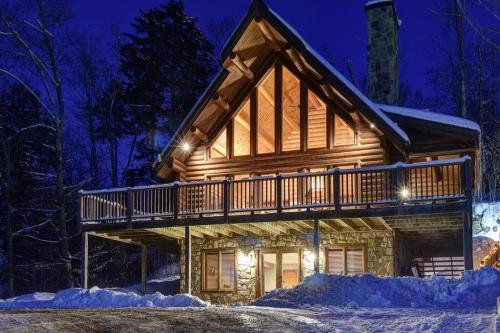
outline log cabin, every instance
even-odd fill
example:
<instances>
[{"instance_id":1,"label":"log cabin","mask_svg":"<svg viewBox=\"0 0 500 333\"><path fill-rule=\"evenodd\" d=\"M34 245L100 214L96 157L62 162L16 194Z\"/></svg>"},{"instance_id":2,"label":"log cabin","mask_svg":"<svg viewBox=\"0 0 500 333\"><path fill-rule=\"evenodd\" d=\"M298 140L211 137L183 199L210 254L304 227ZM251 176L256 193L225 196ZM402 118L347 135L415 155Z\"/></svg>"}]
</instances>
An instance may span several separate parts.
<instances>
[{"instance_id":1,"label":"log cabin","mask_svg":"<svg viewBox=\"0 0 500 333\"><path fill-rule=\"evenodd\" d=\"M181 290L215 303L247 302L276 288L291 288L314 272L337 274L371 274L389 276L438 274L448 278L459 276L465 270L472 269L472 197L477 185L480 131L477 124L466 119L398 106L398 65L397 48L400 23L393 0L370 1L364 5L368 22L368 91L366 96L320 55L284 20L260 0L255 0L221 52L221 69L194 106L152 166L164 183L159 185L80 192L80 222L83 238L82 285L87 288L89 235L140 246L143 253L142 278L145 289L147 247L174 247L179 250L181 266Z\"/></svg>"}]
</instances>

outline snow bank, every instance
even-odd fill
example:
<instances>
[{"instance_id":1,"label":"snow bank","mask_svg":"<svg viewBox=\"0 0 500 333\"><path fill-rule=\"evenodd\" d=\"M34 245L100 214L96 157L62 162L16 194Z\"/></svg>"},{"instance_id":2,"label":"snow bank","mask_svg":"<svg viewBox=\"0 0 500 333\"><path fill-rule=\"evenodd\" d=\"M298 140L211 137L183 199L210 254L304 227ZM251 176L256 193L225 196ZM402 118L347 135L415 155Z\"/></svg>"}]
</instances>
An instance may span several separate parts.
<instances>
[{"instance_id":1,"label":"snow bank","mask_svg":"<svg viewBox=\"0 0 500 333\"><path fill-rule=\"evenodd\" d=\"M378 277L368 274L360 276L344 276L324 274L316 274L307 278L304 282L291 289L278 289L254 301L251 305L264 306L289 307L299 307L305 305L341 305L353 308L357 306L368 307L427 307L450 308L466 308L489 307L495 306L497 297L500 296L500 272L488 266L478 271L466 271L460 279L448 281L436 275L431 278L397 277Z\"/></svg>"},{"instance_id":2,"label":"snow bank","mask_svg":"<svg viewBox=\"0 0 500 333\"><path fill-rule=\"evenodd\" d=\"M89 289L72 288L60 291L56 294L48 293L37 293L19 296L5 300L0 300L0 309L39 308L109 308L132 307L205 307L209 304L196 297L186 294L181 294L170 296L165 296L160 293L150 294L142 296L132 292L122 292L94 287Z\"/></svg>"}]
</instances>

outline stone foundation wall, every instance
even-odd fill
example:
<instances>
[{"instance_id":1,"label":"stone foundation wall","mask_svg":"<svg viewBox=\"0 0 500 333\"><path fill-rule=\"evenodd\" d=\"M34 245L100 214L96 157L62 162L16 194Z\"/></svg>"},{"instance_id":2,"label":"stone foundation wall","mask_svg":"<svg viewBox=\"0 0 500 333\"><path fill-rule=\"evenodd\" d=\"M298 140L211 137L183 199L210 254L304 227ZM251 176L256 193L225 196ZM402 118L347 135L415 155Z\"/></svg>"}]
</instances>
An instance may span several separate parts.
<instances>
[{"instance_id":1,"label":"stone foundation wall","mask_svg":"<svg viewBox=\"0 0 500 333\"><path fill-rule=\"evenodd\" d=\"M311 234L271 236L267 237L249 236L232 238L202 239L192 237L191 266L192 294L197 296L214 304L225 304L239 302L246 303L256 298L256 271L257 265L256 250L267 248L302 248L302 278L312 274L314 269L314 260L310 255L314 253L312 232ZM326 247L353 244L364 244L366 248L366 264L367 272L378 275L394 275L394 239L391 232L383 231L371 231L369 232L345 232L329 234L321 234L320 265L320 270L324 272L324 251ZM212 249L227 249L232 248L236 249L237 283L235 292L202 292L202 251ZM183 290L184 262L184 247L181 245L181 291Z\"/></svg>"}]
</instances>

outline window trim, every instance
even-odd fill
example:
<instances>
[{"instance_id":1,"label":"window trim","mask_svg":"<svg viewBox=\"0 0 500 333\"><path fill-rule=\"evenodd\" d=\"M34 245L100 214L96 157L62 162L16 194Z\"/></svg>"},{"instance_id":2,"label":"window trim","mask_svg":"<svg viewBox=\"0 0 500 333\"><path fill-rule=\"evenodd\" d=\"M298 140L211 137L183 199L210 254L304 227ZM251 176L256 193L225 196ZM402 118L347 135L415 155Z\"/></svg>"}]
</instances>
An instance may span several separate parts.
<instances>
[{"instance_id":1,"label":"window trim","mask_svg":"<svg viewBox=\"0 0 500 333\"><path fill-rule=\"evenodd\" d=\"M201 261L202 265L201 270L201 281L202 283L201 290L203 292L232 293L237 291L237 273L238 275L237 266L237 253L236 249L232 248L222 248L220 249L210 249L202 250L201 255ZM221 289L221 253L229 253L233 254L234 258L233 264L234 270L234 274L233 289ZM217 289L206 289L206 254L217 254L218 258L218 285Z\"/></svg>"},{"instance_id":2,"label":"window trim","mask_svg":"<svg viewBox=\"0 0 500 333\"><path fill-rule=\"evenodd\" d=\"M366 256L367 252L367 243L351 243L349 244L342 244L331 246L325 247L324 251L325 265L325 273L330 274L329 269L328 252L331 250L342 250L343 258L343 273L340 275L347 275L347 261L346 250L351 249L362 249L363 257L363 261L362 265L363 269L363 274L367 273L367 260Z\"/></svg>"}]
</instances>

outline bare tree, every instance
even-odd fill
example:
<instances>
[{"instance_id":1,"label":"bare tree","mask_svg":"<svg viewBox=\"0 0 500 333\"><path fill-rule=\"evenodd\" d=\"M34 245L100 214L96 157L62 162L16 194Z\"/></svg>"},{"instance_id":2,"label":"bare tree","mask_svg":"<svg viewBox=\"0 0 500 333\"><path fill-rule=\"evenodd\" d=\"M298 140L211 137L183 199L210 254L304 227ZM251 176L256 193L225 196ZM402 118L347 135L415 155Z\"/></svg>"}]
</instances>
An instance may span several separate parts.
<instances>
[{"instance_id":1,"label":"bare tree","mask_svg":"<svg viewBox=\"0 0 500 333\"><path fill-rule=\"evenodd\" d=\"M0 68L0 73L6 75L23 86L37 101L47 113L53 124L55 140L55 179L57 214L56 221L58 226L61 257L64 263L65 284L69 287L73 287L71 262L72 258L69 247L66 219L66 192L64 176L64 158L63 154L65 105L63 95L63 87L59 65L60 58L57 56L55 34L49 30L61 22L61 2L54 2L57 7L48 11L47 4L41 0L37 0L33 3L29 3L36 16L32 19L23 19L12 12L0 11L0 20L2 24L2 29L0 36L11 39L32 65L40 86L43 92L43 98L34 92L27 83L26 79L7 68Z\"/></svg>"}]
</instances>

